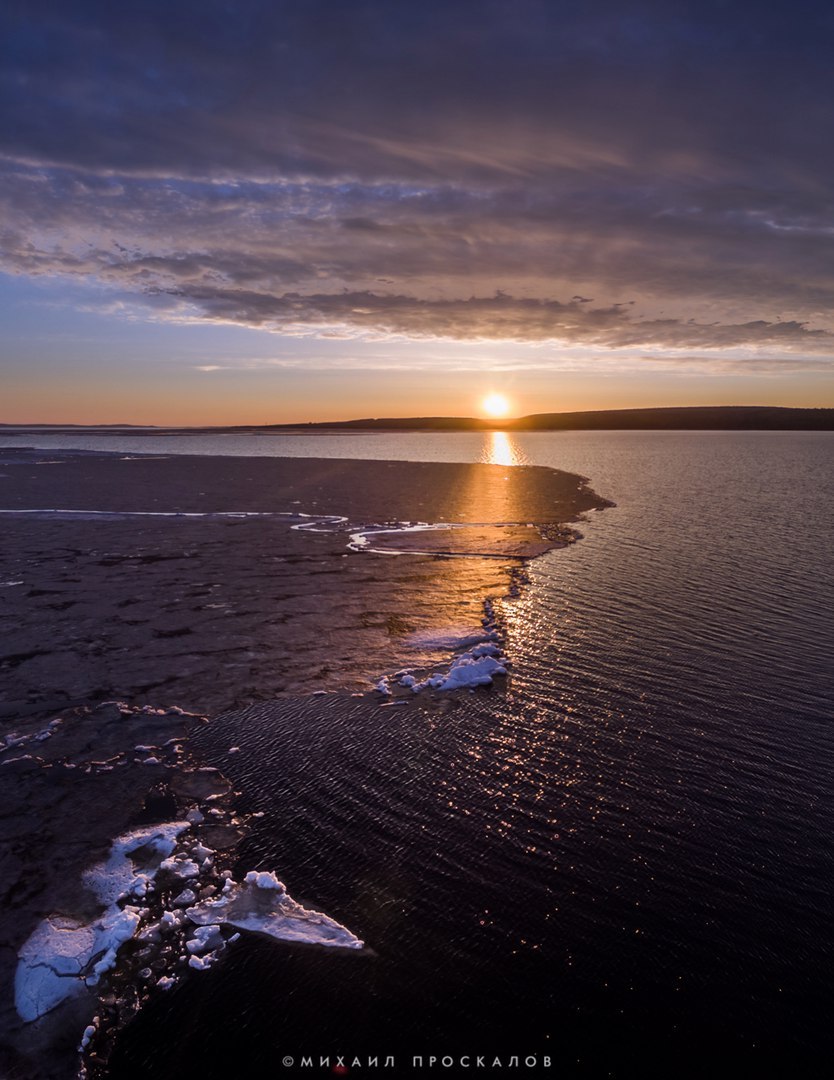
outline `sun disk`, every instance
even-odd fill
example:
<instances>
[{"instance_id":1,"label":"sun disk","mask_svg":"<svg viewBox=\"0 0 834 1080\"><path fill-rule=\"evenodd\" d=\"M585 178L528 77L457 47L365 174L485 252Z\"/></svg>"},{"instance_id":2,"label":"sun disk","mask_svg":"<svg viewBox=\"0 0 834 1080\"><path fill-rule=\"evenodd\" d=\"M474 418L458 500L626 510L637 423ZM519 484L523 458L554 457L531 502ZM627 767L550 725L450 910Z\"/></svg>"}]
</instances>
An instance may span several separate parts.
<instances>
[{"instance_id":1,"label":"sun disk","mask_svg":"<svg viewBox=\"0 0 834 1080\"><path fill-rule=\"evenodd\" d=\"M484 398L481 403L481 407L483 412L490 417L497 418L506 416L510 410L510 402L504 395L497 393L491 393Z\"/></svg>"}]
</instances>

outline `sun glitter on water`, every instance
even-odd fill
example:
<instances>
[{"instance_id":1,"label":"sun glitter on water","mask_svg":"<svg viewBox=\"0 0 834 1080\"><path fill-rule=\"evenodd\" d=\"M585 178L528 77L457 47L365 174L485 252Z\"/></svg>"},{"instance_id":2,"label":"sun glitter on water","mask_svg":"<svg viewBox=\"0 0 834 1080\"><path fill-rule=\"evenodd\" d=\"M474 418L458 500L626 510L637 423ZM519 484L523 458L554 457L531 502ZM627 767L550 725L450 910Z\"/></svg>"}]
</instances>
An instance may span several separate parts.
<instances>
[{"instance_id":1,"label":"sun glitter on water","mask_svg":"<svg viewBox=\"0 0 834 1080\"><path fill-rule=\"evenodd\" d=\"M481 400L481 410L488 416L494 418L501 418L507 416L510 410L510 403L506 396L498 393L491 393Z\"/></svg>"}]
</instances>

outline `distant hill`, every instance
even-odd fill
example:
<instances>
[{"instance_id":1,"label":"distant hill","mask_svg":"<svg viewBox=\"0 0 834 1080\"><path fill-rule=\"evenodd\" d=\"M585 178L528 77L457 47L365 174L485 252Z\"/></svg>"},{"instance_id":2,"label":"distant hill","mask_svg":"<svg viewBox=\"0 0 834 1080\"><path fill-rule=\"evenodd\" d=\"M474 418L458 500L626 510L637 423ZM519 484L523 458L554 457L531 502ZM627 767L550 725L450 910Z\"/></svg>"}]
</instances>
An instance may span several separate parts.
<instances>
[{"instance_id":1,"label":"distant hill","mask_svg":"<svg viewBox=\"0 0 834 1080\"><path fill-rule=\"evenodd\" d=\"M749 406L700 406L689 407L637 409L541 414L521 418L515 422L514 430L575 430L579 429L658 430L834 430L834 409L825 409Z\"/></svg>"},{"instance_id":2,"label":"distant hill","mask_svg":"<svg viewBox=\"0 0 834 1080\"><path fill-rule=\"evenodd\" d=\"M368 418L343 421L286 424L185 427L143 427L127 425L0 425L6 431L20 434L27 432L116 434L122 428L133 436L160 434L182 435L232 433L296 433L370 431L490 431L647 430L785 430L834 431L834 408L800 408L757 406L695 406L691 407L647 408L535 414L513 419L499 420L468 417L402 417Z\"/></svg>"},{"instance_id":3,"label":"distant hill","mask_svg":"<svg viewBox=\"0 0 834 1080\"><path fill-rule=\"evenodd\" d=\"M834 430L834 408L797 408L758 406L697 406L693 407L648 408L536 414L509 420L487 420L464 417L368 418L348 421L302 425L273 425L268 430L422 430L445 431L490 430L517 431L601 430Z\"/></svg>"}]
</instances>

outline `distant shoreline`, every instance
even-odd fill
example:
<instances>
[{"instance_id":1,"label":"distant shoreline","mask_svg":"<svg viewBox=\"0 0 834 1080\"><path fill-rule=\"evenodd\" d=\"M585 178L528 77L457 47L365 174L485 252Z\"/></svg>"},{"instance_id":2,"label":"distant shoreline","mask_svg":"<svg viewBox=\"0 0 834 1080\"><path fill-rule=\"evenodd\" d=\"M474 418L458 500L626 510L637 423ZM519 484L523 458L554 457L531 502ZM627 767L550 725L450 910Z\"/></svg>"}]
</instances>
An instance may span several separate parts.
<instances>
[{"instance_id":1,"label":"distant shoreline","mask_svg":"<svg viewBox=\"0 0 834 1080\"><path fill-rule=\"evenodd\" d=\"M691 406L535 414L506 420L484 419L469 417L388 417L286 424L242 425L159 426L122 424L0 424L0 434L55 434L84 432L92 435L128 432L133 435L274 434L344 434L396 431L423 432L466 432L497 431L514 432L596 430L777 431L834 431L834 408L806 408L755 406Z\"/></svg>"}]
</instances>

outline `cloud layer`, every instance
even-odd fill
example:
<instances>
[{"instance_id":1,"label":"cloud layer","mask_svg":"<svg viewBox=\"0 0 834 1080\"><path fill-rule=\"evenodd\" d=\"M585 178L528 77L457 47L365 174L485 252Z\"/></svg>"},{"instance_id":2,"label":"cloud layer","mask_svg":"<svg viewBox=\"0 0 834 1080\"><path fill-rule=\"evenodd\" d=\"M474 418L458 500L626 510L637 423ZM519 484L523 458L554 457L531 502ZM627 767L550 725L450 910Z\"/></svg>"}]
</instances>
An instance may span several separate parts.
<instances>
[{"instance_id":1,"label":"cloud layer","mask_svg":"<svg viewBox=\"0 0 834 1080\"><path fill-rule=\"evenodd\" d=\"M215 320L281 331L559 342L610 349L749 350L767 364L833 355L834 144L828 139L834 107L834 21L829 4L755 6L717 3L556 4L539 0L403 4L311 1L302 5L270 2L132 5L36 3L7 5L4 30L1 223L2 269L20 275L59 275L104 285L114 297L140 301L158 318Z\"/></svg>"}]
</instances>

